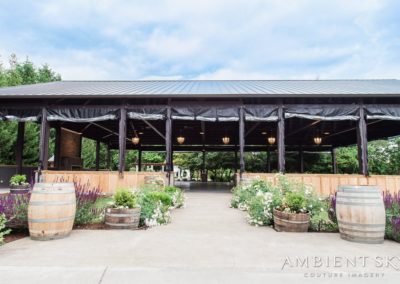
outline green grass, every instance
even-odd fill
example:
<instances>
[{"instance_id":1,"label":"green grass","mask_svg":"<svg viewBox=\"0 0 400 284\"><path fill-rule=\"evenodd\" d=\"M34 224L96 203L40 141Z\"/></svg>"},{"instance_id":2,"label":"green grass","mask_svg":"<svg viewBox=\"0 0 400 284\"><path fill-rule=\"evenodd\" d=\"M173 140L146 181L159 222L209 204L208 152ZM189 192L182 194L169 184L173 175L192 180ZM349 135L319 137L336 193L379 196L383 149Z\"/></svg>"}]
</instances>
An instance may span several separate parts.
<instances>
[{"instance_id":1,"label":"green grass","mask_svg":"<svg viewBox=\"0 0 400 284\"><path fill-rule=\"evenodd\" d=\"M95 208L103 208L107 207L109 202L113 201L113 198L111 197L102 197L98 198L94 205Z\"/></svg>"}]
</instances>

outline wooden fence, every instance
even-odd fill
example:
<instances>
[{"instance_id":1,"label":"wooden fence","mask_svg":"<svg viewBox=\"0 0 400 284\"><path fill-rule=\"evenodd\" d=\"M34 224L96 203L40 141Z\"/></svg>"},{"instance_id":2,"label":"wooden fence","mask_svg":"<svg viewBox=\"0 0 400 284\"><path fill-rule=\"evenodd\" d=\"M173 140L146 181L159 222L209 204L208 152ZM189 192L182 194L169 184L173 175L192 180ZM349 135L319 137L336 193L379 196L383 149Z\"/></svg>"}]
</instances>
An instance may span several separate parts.
<instances>
[{"instance_id":1,"label":"wooden fence","mask_svg":"<svg viewBox=\"0 0 400 284\"><path fill-rule=\"evenodd\" d=\"M399 192L400 186L400 176L394 175L374 175L367 177L362 175L342 174L286 174L285 176L291 180L295 180L312 185L321 196L327 196L336 192L339 185L377 185L383 191L387 191L392 193ZM246 181L257 179L266 180L276 184L276 174L264 173L244 173L242 178Z\"/></svg>"},{"instance_id":2,"label":"wooden fence","mask_svg":"<svg viewBox=\"0 0 400 284\"><path fill-rule=\"evenodd\" d=\"M61 179L71 181L76 180L84 183L89 182L92 187L99 187L101 192L108 195L112 194L120 187L131 188L136 189L143 185L150 180L155 179L162 181L167 185L167 180L166 173L162 172L125 172L121 178L118 172L110 171L43 171L44 182L54 182Z\"/></svg>"}]
</instances>

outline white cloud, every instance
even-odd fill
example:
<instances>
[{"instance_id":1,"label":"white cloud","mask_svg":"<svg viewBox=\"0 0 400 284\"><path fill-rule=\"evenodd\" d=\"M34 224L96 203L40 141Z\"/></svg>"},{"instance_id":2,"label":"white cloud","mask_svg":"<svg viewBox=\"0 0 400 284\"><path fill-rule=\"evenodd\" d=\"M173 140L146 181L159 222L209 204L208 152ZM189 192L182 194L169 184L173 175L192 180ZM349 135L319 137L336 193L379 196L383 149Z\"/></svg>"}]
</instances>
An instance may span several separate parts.
<instances>
[{"instance_id":1,"label":"white cloud","mask_svg":"<svg viewBox=\"0 0 400 284\"><path fill-rule=\"evenodd\" d=\"M2 12L23 19L22 24L14 26L12 22L4 22L7 17L0 17L0 40L4 54L15 52L21 56L28 55L37 63L47 62L66 79L116 79L171 78L229 79L342 78L398 77L400 66L397 53L400 41L397 33L400 24L396 17L385 18L388 13L393 13L399 6L395 1L383 0L348 1L342 0L329 1L296 0L280 1L276 0L236 1L221 0L185 1L174 0L170 1L153 0L147 1L101 1L89 0L52 1L48 0L29 3L26 13L18 14L19 8L18 4L9 11Z\"/></svg>"}]
</instances>

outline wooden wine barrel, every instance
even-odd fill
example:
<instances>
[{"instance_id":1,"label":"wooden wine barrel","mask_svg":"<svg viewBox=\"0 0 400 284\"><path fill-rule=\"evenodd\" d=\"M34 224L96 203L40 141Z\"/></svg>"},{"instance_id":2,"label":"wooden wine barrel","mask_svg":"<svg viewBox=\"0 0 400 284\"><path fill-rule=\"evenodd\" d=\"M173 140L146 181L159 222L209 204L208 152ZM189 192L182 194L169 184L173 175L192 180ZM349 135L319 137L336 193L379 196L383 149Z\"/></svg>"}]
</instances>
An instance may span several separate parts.
<instances>
[{"instance_id":1,"label":"wooden wine barrel","mask_svg":"<svg viewBox=\"0 0 400 284\"><path fill-rule=\"evenodd\" d=\"M140 208L127 209L113 208L108 208L106 209L105 218L105 223L107 228L112 229L137 229L139 225L140 217Z\"/></svg>"},{"instance_id":2,"label":"wooden wine barrel","mask_svg":"<svg viewBox=\"0 0 400 284\"><path fill-rule=\"evenodd\" d=\"M307 232L309 227L310 219L310 213L289 213L281 211L274 209L273 211L274 225L274 229L279 232Z\"/></svg>"},{"instance_id":3,"label":"wooden wine barrel","mask_svg":"<svg viewBox=\"0 0 400 284\"><path fill-rule=\"evenodd\" d=\"M71 232L74 222L76 210L76 203L75 188L73 183L35 183L31 196L28 208L28 222L30 235L31 239L38 240L49 240L62 238L68 236Z\"/></svg>"},{"instance_id":4,"label":"wooden wine barrel","mask_svg":"<svg viewBox=\"0 0 400 284\"><path fill-rule=\"evenodd\" d=\"M384 241L385 223L385 211L382 194L377 186L340 186L337 193L336 204L336 212L341 238L352 242L369 243L381 243Z\"/></svg>"}]
</instances>

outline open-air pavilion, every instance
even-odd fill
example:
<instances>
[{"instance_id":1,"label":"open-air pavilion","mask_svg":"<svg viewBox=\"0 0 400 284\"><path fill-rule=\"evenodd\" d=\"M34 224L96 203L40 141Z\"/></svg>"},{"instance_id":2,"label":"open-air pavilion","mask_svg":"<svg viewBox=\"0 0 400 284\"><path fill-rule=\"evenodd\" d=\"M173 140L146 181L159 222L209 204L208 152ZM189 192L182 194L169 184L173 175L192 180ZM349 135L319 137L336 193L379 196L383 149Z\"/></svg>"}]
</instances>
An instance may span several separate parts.
<instances>
[{"instance_id":1,"label":"open-air pavilion","mask_svg":"<svg viewBox=\"0 0 400 284\"><path fill-rule=\"evenodd\" d=\"M24 122L33 121L41 124L39 164L41 168L41 178L48 182L60 177L89 179L107 193L113 192L118 185L139 186L148 177L159 177L172 184L173 152L186 151L201 151L205 154L211 151L224 151L237 153L237 179L270 178L273 172L285 173L285 152L296 151L299 156L298 173L289 175L314 184L319 192L327 194L334 191L338 184L378 184L385 190L393 191L400 187L400 176L369 176L367 141L400 135L400 80L287 80L183 81L65 81L5 88L0 88L0 117L4 120L18 120L16 171L21 172L23 161ZM141 159L139 158L138 172L126 172L126 152L130 149L138 149L140 158L142 151L166 151L165 173L141 172ZM359 175L338 175L335 159L335 147L358 144ZM303 157L305 152L328 152L332 153L332 174L304 174ZM97 141L96 171L83 171L80 152L82 136ZM266 151L269 157L263 173L247 173L243 155L245 151L254 152ZM99 168L99 151L101 142L107 145L107 149L119 149L119 160L118 173ZM48 168L49 128L56 129L54 167ZM270 161L271 153L277 153L277 165L272 165Z\"/></svg>"}]
</instances>

